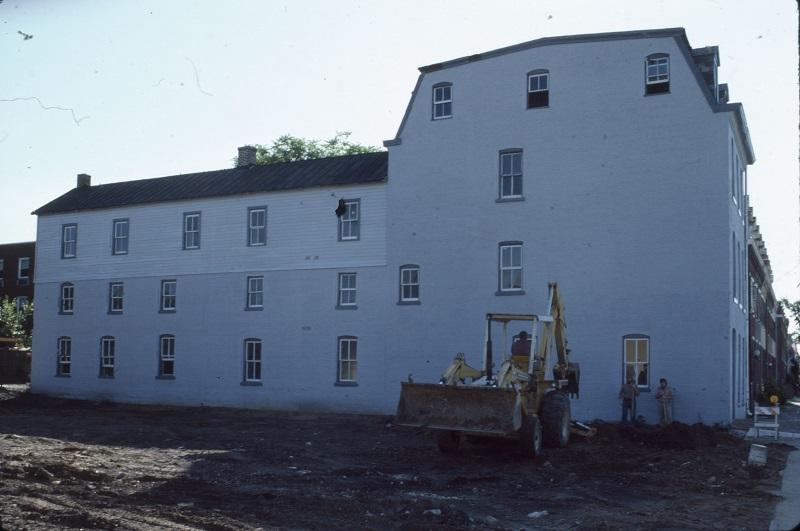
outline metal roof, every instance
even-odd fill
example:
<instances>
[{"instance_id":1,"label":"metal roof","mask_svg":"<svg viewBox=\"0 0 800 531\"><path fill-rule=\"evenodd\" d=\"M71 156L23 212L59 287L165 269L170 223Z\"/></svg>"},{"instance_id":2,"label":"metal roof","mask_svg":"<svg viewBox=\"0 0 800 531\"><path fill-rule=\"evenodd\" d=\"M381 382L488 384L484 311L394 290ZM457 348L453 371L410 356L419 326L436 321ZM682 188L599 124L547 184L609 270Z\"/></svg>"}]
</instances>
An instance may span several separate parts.
<instances>
[{"instance_id":1,"label":"metal roof","mask_svg":"<svg viewBox=\"0 0 800 531\"><path fill-rule=\"evenodd\" d=\"M386 181L388 173L388 152L377 152L263 165L252 165L212 171L114 183L73 189L34 211L35 215L130 206L152 203L290 190L308 188L372 183Z\"/></svg>"}]
</instances>

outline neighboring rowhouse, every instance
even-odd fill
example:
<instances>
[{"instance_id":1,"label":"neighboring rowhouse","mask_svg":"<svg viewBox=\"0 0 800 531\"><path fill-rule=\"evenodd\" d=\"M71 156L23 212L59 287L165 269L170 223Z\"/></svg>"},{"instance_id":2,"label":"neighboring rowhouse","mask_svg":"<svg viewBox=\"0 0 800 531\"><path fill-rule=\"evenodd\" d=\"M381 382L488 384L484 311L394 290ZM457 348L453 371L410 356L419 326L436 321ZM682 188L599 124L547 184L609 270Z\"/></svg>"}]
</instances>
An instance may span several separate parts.
<instances>
[{"instance_id":1,"label":"neighboring rowhouse","mask_svg":"<svg viewBox=\"0 0 800 531\"><path fill-rule=\"evenodd\" d=\"M34 286L35 241L18 243L0 244L0 299L8 297L14 300L18 308L33 300Z\"/></svg>"},{"instance_id":2,"label":"neighboring rowhouse","mask_svg":"<svg viewBox=\"0 0 800 531\"><path fill-rule=\"evenodd\" d=\"M717 47L692 49L682 28L548 38L424 67L398 132L385 153L265 166L248 166L250 151L240 153L241 168L100 186L80 186L39 209L37 290L38 308L32 389L53 394L122 400L393 412L402 380L436 381L458 351L473 365L481 365L486 312L544 313L548 281L558 281L567 306L568 338L574 360L582 364L582 393L572 406L576 418L618 418L617 392L626 375L635 378L641 390L638 413L656 419L651 389L665 376L676 390L675 413L678 420L716 422L744 415L747 396L746 166L755 161L741 104L727 104L727 86L717 83Z\"/></svg>"}]
</instances>

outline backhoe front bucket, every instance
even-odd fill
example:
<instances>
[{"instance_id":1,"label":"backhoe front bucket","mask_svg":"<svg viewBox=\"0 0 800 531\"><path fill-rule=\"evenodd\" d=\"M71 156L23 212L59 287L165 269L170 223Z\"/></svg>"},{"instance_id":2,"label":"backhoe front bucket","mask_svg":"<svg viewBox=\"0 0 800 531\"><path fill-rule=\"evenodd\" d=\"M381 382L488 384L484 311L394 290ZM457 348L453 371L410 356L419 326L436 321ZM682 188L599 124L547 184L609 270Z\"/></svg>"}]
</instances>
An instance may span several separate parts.
<instances>
[{"instance_id":1,"label":"backhoe front bucket","mask_svg":"<svg viewBox=\"0 0 800 531\"><path fill-rule=\"evenodd\" d=\"M502 436L514 436L521 425L522 417L521 405L518 393L514 389L485 386L457 386L437 384L420 384L403 382L394 424L405 426L418 427L439 430L449 430L462 432L468 434Z\"/></svg>"}]
</instances>

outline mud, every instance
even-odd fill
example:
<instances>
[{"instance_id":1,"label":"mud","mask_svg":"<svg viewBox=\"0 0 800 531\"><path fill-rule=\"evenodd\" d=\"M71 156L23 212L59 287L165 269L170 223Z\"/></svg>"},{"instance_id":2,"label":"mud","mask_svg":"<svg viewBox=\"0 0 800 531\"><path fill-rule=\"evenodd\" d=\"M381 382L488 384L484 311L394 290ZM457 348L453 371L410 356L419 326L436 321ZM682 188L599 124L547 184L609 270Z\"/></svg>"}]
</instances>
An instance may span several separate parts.
<instances>
[{"instance_id":1,"label":"mud","mask_svg":"<svg viewBox=\"0 0 800 531\"><path fill-rule=\"evenodd\" d=\"M597 423L598 436L592 441L576 440L567 449L551 449L535 460L523 459L512 442L479 440L453 455L439 454L431 433L391 426L391 417L295 414L218 408L174 408L83 402L7 393L0 395L0 529L378 529L766 529L778 498L770 492L777 490L789 447L771 444L767 468L750 471L745 464L749 444L715 428L674 424L664 429Z\"/></svg>"}]
</instances>

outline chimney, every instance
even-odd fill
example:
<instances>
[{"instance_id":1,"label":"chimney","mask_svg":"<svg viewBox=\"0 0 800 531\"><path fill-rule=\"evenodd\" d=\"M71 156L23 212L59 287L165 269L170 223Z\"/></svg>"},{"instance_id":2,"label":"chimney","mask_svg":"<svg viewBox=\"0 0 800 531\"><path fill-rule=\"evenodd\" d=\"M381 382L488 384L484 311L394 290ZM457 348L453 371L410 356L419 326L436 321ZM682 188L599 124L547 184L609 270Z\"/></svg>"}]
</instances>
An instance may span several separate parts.
<instances>
[{"instance_id":1,"label":"chimney","mask_svg":"<svg viewBox=\"0 0 800 531\"><path fill-rule=\"evenodd\" d=\"M247 145L248 146L242 146L238 148L238 154L237 167L241 167L253 165L256 163L256 147Z\"/></svg>"},{"instance_id":2,"label":"chimney","mask_svg":"<svg viewBox=\"0 0 800 531\"><path fill-rule=\"evenodd\" d=\"M82 173L77 175L77 188L85 188L91 186L91 175Z\"/></svg>"}]
</instances>

